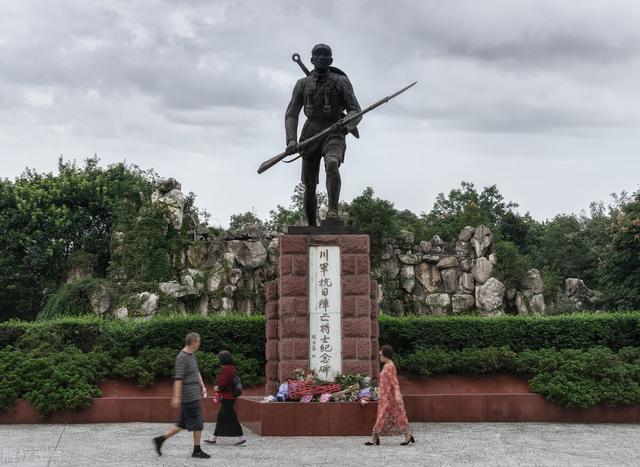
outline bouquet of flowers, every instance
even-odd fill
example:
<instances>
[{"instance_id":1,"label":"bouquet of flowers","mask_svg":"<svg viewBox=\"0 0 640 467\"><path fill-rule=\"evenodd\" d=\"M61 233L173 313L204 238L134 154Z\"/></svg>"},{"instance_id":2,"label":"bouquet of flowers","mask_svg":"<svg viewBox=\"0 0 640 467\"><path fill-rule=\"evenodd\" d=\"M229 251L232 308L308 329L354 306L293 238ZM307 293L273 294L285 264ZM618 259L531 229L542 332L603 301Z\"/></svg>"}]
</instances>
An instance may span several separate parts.
<instances>
[{"instance_id":1,"label":"bouquet of flowers","mask_svg":"<svg viewBox=\"0 0 640 467\"><path fill-rule=\"evenodd\" d=\"M293 372L296 379L289 380L288 385L289 392L288 394L288 398L308 402L312 400L314 396L326 393L332 393L340 390L339 384L322 382L318 377L316 372L312 370L307 374L301 369L297 369ZM313 396L310 400L308 396Z\"/></svg>"},{"instance_id":2,"label":"bouquet of flowers","mask_svg":"<svg viewBox=\"0 0 640 467\"><path fill-rule=\"evenodd\" d=\"M293 371L293 377L279 386L277 395L265 397L264 402L270 402L292 400L303 402L317 401L322 402L349 402L360 401L364 404L369 401L378 399L378 388L371 387L371 378L362 374L352 373L337 375L334 383L321 380L313 369L306 374L303 369L299 368Z\"/></svg>"}]
</instances>

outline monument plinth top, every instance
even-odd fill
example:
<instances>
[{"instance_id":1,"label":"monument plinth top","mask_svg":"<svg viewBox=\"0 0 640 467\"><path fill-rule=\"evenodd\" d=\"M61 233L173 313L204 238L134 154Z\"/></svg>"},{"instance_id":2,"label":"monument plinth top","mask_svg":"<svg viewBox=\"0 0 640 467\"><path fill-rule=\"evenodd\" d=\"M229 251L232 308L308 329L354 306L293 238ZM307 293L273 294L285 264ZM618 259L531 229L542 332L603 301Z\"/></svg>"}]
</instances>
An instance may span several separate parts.
<instances>
[{"instance_id":1,"label":"monument plinth top","mask_svg":"<svg viewBox=\"0 0 640 467\"><path fill-rule=\"evenodd\" d=\"M287 226L287 233L291 235L334 235L357 234L363 234L356 226L346 226L341 219L330 219L326 220L322 220L320 226Z\"/></svg>"}]
</instances>

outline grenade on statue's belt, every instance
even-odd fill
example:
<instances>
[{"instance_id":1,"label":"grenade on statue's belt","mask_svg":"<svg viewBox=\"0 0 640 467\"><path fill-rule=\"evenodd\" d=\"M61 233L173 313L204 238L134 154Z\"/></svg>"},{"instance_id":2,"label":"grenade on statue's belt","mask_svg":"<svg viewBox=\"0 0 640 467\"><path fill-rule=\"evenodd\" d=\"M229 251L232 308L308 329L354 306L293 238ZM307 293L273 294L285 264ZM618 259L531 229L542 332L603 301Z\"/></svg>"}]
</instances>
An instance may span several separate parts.
<instances>
[{"instance_id":1,"label":"grenade on statue's belt","mask_svg":"<svg viewBox=\"0 0 640 467\"><path fill-rule=\"evenodd\" d=\"M324 96L324 105L322 109L323 114L327 114L327 115L331 113L331 107L328 94L327 93L325 89Z\"/></svg>"}]
</instances>

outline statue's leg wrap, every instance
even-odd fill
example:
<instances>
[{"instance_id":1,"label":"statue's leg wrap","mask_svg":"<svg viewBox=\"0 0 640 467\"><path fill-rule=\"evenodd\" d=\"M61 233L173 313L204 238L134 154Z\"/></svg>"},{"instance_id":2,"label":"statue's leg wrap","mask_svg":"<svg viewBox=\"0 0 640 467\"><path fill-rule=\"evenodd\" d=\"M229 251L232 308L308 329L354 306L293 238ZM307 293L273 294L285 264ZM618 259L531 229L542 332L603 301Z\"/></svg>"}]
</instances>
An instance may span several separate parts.
<instances>
[{"instance_id":1,"label":"statue's leg wrap","mask_svg":"<svg viewBox=\"0 0 640 467\"><path fill-rule=\"evenodd\" d=\"M309 226L316 226L317 224L316 218L317 208L317 202L316 189L319 179L319 174L321 157L318 153L316 157L303 157L302 164L302 176L301 178L305 188L303 199L303 204L304 210Z\"/></svg>"},{"instance_id":2,"label":"statue's leg wrap","mask_svg":"<svg viewBox=\"0 0 640 467\"><path fill-rule=\"evenodd\" d=\"M342 156L340 147L336 145L329 146L325 158L326 182L327 196L328 194L329 213L332 215L337 216L341 186L341 178L339 170L340 162Z\"/></svg>"},{"instance_id":3,"label":"statue's leg wrap","mask_svg":"<svg viewBox=\"0 0 640 467\"><path fill-rule=\"evenodd\" d=\"M304 199L303 200L305 213L309 226L317 226L316 219L317 206L316 185L314 184L305 185Z\"/></svg>"}]
</instances>

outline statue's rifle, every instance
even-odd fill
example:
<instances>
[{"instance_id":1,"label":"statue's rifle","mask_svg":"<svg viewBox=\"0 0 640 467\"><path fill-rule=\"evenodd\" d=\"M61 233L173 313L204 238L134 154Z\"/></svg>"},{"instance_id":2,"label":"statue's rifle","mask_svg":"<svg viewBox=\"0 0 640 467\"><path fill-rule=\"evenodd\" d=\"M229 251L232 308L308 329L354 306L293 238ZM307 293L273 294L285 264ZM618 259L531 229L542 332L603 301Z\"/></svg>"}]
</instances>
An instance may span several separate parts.
<instances>
[{"instance_id":1,"label":"statue's rifle","mask_svg":"<svg viewBox=\"0 0 640 467\"><path fill-rule=\"evenodd\" d=\"M308 138L297 143L296 152L300 152L300 150L325 136L342 128L344 128L350 123L357 120L362 116L399 95L415 85L418 82L416 81L401 89L393 94L383 98L361 111L348 114L327 128ZM257 172L261 174L291 154L285 151L263 162L260 166Z\"/></svg>"}]
</instances>

